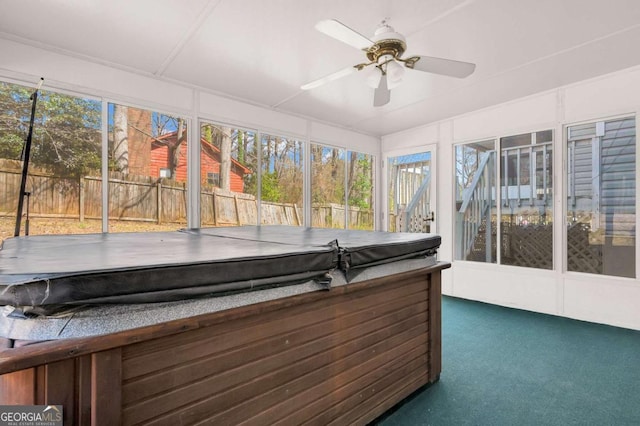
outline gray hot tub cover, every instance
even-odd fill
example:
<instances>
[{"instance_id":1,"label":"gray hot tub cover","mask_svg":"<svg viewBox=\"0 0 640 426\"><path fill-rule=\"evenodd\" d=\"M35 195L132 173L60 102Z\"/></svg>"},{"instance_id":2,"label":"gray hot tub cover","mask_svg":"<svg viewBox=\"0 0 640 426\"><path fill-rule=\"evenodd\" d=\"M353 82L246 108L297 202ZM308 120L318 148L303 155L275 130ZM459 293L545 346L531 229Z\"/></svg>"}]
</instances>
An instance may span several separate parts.
<instances>
[{"instance_id":1,"label":"gray hot tub cover","mask_svg":"<svg viewBox=\"0 0 640 426\"><path fill-rule=\"evenodd\" d=\"M415 233L396 233L376 231L351 230L318 228L305 228L274 225L270 226L254 226L211 228L205 228L183 231L208 236L221 236L240 239L291 245L304 245L321 246L334 239L339 247L340 257L340 268L349 280L355 277L359 271L368 267L405 259L435 255L441 243L441 237L435 234Z\"/></svg>"},{"instance_id":2,"label":"gray hot tub cover","mask_svg":"<svg viewBox=\"0 0 640 426\"><path fill-rule=\"evenodd\" d=\"M5 241L0 252L0 305L12 306L35 313L50 314L71 306L94 304L163 302L216 294L295 284L312 280L325 284L330 283L329 273L338 267L349 281L368 267L408 259L433 256L441 243L438 235L290 227L286 226L246 226L223 228L208 228L170 232L37 236L12 238Z\"/></svg>"},{"instance_id":3,"label":"gray hot tub cover","mask_svg":"<svg viewBox=\"0 0 640 426\"><path fill-rule=\"evenodd\" d=\"M313 245L285 245L222 237L205 236L183 232L159 232L155 233L134 233L40 236L19 237L6 240L0 251L0 305L19 307L39 307L49 312L54 311L62 305L113 303L138 303L167 301L217 293L291 284L312 280L326 280L327 273L338 266L338 250L335 244Z\"/></svg>"}]
</instances>

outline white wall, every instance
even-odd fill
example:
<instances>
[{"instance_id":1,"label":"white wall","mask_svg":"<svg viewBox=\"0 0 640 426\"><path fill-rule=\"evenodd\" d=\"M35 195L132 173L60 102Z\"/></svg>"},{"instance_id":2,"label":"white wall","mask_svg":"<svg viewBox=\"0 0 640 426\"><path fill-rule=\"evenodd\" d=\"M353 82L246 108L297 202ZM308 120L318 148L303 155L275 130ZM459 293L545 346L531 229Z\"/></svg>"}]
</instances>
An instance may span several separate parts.
<instances>
[{"instance_id":1,"label":"white wall","mask_svg":"<svg viewBox=\"0 0 640 426\"><path fill-rule=\"evenodd\" d=\"M551 271L454 260L454 249L453 148L454 144L549 129L553 129L555 134L554 157L554 224L564 224L563 161L563 126L573 123L622 115L636 115L640 109L640 66L630 69L563 87L439 122L384 136L382 140L382 153L405 147L416 147L437 142L437 231L444 239L439 254L439 259L453 262L452 268L443 273L443 293L450 295L507 306L640 330L640 280L563 272L564 252L561 226L554 229L554 258L555 270ZM640 250L636 250L636 257L640 259Z\"/></svg>"}]
</instances>

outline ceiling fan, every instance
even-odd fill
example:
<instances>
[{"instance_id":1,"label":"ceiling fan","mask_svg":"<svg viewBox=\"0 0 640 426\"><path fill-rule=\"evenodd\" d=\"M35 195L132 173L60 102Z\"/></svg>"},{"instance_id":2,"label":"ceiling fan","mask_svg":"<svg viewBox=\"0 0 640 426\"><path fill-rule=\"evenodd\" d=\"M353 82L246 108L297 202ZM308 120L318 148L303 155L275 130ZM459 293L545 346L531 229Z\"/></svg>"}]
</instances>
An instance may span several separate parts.
<instances>
[{"instance_id":1,"label":"ceiling fan","mask_svg":"<svg viewBox=\"0 0 640 426\"><path fill-rule=\"evenodd\" d=\"M368 61L354 65L301 86L301 90L309 90L357 71L364 71L367 75L367 82L374 90L374 106L381 106L387 104L390 100L390 91L401 82L405 68L460 78L467 77L475 71L475 64L453 60L419 55L401 58L406 49L406 37L396 32L384 19L375 32L374 36L370 39L334 19L319 21L314 27L319 31L342 42L364 51Z\"/></svg>"}]
</instances>

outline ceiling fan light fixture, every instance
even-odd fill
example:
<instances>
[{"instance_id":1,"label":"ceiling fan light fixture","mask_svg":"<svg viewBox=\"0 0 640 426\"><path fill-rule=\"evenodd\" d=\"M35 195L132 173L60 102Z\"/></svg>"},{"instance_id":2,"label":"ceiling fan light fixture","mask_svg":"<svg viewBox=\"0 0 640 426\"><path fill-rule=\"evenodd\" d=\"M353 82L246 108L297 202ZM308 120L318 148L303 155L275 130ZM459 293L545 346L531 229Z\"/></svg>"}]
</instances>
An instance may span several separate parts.
<instances>
[{"instance_id":1,"label":"ceiling fan light fixture","mask_svg":"<svg viewBox=\"0 0 640 426\"><path fill-rule=\"evenodd\" d=\"M388 81L388 86L390 90L400 84L403 78L405 71L404 66L400 65L397 61L393 60L387 63L386 68L387 77Z\"/></svg>"},{"instance_id":2,"label":"ceiling fan light fixture","mask_svg":"<svg viewBox=\"0 0 640 426\"><path fill-rule=\"evenodd\" d=\"M368 86L374 89L376 89L379 87L381 75L381 71L375 66L369 66L362 71L365 77L365 81Z\"/></svg>"}]
</instances>

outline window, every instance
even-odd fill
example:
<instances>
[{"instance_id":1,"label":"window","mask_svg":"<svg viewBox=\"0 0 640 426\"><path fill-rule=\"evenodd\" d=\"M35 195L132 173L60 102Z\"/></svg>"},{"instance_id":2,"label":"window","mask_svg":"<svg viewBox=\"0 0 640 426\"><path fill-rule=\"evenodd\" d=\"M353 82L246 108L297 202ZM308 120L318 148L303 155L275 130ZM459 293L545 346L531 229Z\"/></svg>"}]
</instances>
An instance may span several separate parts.
<instances>
[{"instance_id":1,"label":"window","mask_svg":"<svg viewBox=\"0 0 640 426\"><path fill-rule=\"evenodd\" d=\"M497 261L496 231L497 227L496 172L496 153L494 140L479 142L455 146L455 225L455 259L493 263Z\"/></svg>"},{"instance_id":2,"label":"window","mask_svg":"<svg viewBox=\"0 0 640 426\"><path fill-rule=\"evenodd\" d=\"M326 228L374 229L374 213L373 209L374 189L374 156L347 150L343 148L335 148L311 143L311 168L312 226Z\"/></svg>"},{"instance_id":3,"label":"window","mask_svg":"<svg viewBox=\"0 0 640 426\"><path fill-rule=\"evenodd\" d=\"M303 195L304 181L303 165L304 157L304 142L297 139L264 134L262 138L261 147L262 151L261 162L261 224L304 225Z\"/></svg>"},{"instance_id":4,"label":"window","mask_svg":"<svg viewBox=\"0 0 640 426\"><path fill-rule=\"evenodd\" d=\"M348 215L348 229L374 230L374 222L374 157L371 155L350 151L348 155L347 172L347 193Z\"/></svg>"},{"instance_id":5,"label":"window","mask_svg":"<svg viewBox=\"0 0 640 426\"><path fill-rule=\"evenodd\" d=\"M207 184L215 187L219 187L220 185L220 173L208 172L207 175Z\"/></svg>"},{"instance_id":6,"label":"window","mask_svg":"<svg viewBox=\"0 0 640 426\"><path fill-rule=\"evenodd\" d=\"M546 269L553 269L553 184L552 173L553 157L552 153L553 131L548 130L500 138L500 177L496 176L497 159L495 141L491 140L455 146L456 213L455 244L455 259Z\"/></svg>"},{"instance_id":7,"label":"window","mask_svg":"<svg viewBox=\"0 0 640 426\"><path fill-rule=\"evenodd\" d=\"M256 138L256 132L218 124L202 122L200 126L201 206L201 226L207 226L258 225L257 191L258 149Z\"/></svg>"},{"instance_id":8,"label":"window","mask_svg":"<svg viewBox=\"0 0 640 426\"><path fill-rule=\"evenodd\" d=\"M501 223L500 230L501 252L500 264L548 269L553 269L553 196L552 173L552 130L505 137L500 139L502 176L501 183Z\"/></svg>"},{"instance_id":9,"label":"window","mask_svg":"<svg viewBox=\"0 0 640 426\"><path fill-rule=\"evenodd\" d=\"M109 127L109 232L132 232L170 230L181 228L186 225L187 138L187 123L185 119L166 115L158 112L110 103L108 107ZM163 179L163 174L171 177Z\"/></svg>"},{"instance_id":10,"label":"window","mask_svg":"<svg viewBox=\"0 0 640 426\"><path fill-rule=\"evenodd\" d=\"M24 190L31 195L23 199L20 235L26 235L26 218L29 218L29 234L68 234L101 232L102 199L101 194L101 101L42 90L38 94L32 139L27 185ZM0 210L7 215L0 219L0 240L14 235L22 173L21 159L28 130L32 104L30 97L34 89L18 85L0 82L0 174L2 185L0 192Z\"/></svg>"},{"instance_id":11,"label":"window","mask_svg":"<svg viewBox=\"0 0 640 426\"><path fill-rule=\"evenodd\" d=\"M339 148L334 148L311 143L312 179L311 183L312 201L312 226L323 228L345 228L345 209L346 205L345 194L345 168L346 150Z\"/></svg>"},{"instance_id":12,"label":"window","mask_svg":"<svg viewBox=\"0 0 640 426\"><path fill-rule=\"evenodd\" d=\"M570 126L567 129L567 229L566 235L567 253L567 270L572 271L634 278L636 274L635 267L636 177L636 134L634 117L603 121Z\"/></svg>"}]
</instances>

